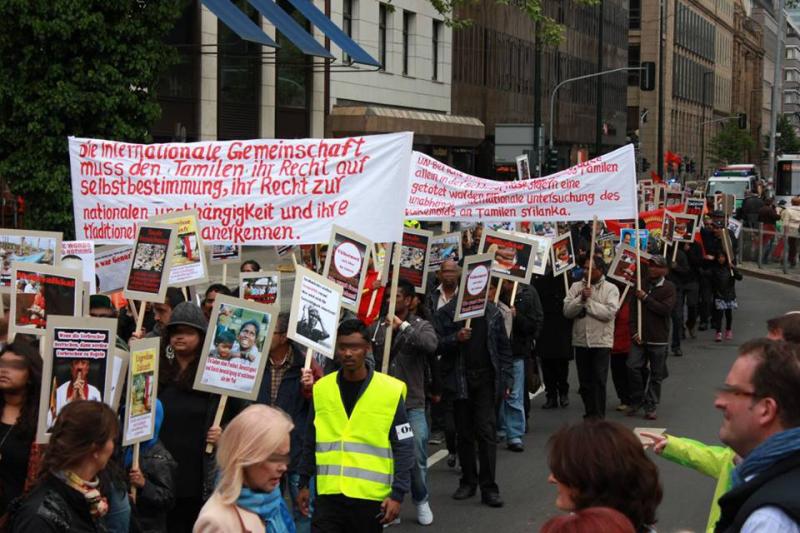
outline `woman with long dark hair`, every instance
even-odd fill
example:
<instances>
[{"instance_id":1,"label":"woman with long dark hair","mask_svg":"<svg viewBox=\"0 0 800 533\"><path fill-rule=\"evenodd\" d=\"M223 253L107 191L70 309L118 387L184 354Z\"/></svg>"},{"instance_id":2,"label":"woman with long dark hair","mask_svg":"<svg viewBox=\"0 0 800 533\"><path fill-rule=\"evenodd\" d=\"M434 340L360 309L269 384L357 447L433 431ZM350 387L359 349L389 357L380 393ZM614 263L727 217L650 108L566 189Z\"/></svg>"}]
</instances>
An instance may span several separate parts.
<instances>
[{"instance_id":1,"label":"woman with long dark hair","mask_svg":"<svg viewBox=\"0 0 800 533\"><path fill-rule=\"evenodd\" d=\"M98 475L106 466L114 450L114 444L118 431L117 417L113 410L103 403L96 401L79 400L68 403L61 411L52 429L49 443L45 450L40 471L39 482L12 515L10 531L15 532L43 532L98 533L106 531L103 518L108 511L107 487L101 486Z\"/></svg>"},{"instance_id":2,"label":"woman with long dark hair","mask_svg":"<svg viewBox=\"0 0 800 533\"><path fill-rule=\"evenodd\" d=\"M36 342L25 335L18 335L16 340L0 351L0 411L2 415L0 422L0 525L2 525L9 503L15 498L23 494L31 455L34 447L40 386L42 375L42 361Z\"/></svg>"}]
</instances>

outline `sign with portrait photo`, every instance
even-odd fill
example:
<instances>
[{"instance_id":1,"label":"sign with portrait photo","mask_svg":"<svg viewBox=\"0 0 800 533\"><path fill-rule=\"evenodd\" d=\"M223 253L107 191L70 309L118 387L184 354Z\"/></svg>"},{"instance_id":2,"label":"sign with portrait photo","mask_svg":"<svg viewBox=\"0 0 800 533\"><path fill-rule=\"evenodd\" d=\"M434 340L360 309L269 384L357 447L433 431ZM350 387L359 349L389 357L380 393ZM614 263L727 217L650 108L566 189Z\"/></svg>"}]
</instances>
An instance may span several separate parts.
<instances>
[{"instance_id":1,"label":"sign with portrait photo","mask_svg":"<svg viewBox=\"0 0 800 533\"><path fill-rule=\"evenodd\" d=\"M16 333L43 335L47 325L48 317L55 315L70 316L77 316L81 314L82 302L82 273L77 270L32 263L15 263L12 267L12 281L15 293L12 293L9 326L9 337L13 338Z\"/></svg>"},{"instance_id":2,"label":"sign with portrait photo","mask_svg":"<svg viewBox=\"0 0 800 533\"><path fill-rule=\"evenodd\" d=\"M523 154L515 158L517 170L517 180L527 180L531 178L529 159L527 154Z\"/></svg>"},{"instance_id":3,"label":"sign with portrait photo","mask_svg":"<svg viewBox=\"0 0 800 533\"><path fill-rule=\"evenodd\" d=\"M448 260L452 260L458 262L462 256L462 236L460 232L453 232L439 235L432 237L428 265L428 271L433 272L438 271L443 263Z\"/></svg>"},{"instance_id":4,"label":"sign with portrait photo","mask_svg":"<svg viewBox=\"0 0 800 533\"><path fill-rule=\"evenodd\" d=\"M170 268L176 242L177 230L176 226L161 224L148 223L138 227L132 258L124 290L124 298L161 303L165 300L168 283Z\"/></svg>"},{"instance_id":5,"label":"sign with portrait photo","mask_svg":"<svg viewBox=\"0 0 800 533\"><path fill-rule=\"evenodd\" d=\"M331 235L322 275L341 286L343 291L342 306L357 313L366 276L370 251L373 245L371 241L362 236L335 225L331 229Z\"/></svg>"},{"instance_id":6,"label":"sign with portrait photo","mask_svg":"<svg viewBox=\"0 0 800 533\"><path fill-rule=\"evenodd\" d=\"M454 322L480 317L484 315L488 296L492 265L495 257L491 254L482 254L465 257L457 298Z\"/></svg>"},{"instance_id":7,"label":"sign with portrait photo","mask_svg":"<svg viewBox=\"0 0 800 533\"><path fill-rule=\"evenodd\" d=\"M258 394L279 310L277 306L269 306L228 296L218 294L213 306L206 338L193 387L197 390L249 400L255 400Z\"/></svg>"},{"instance_id":8,"label":"sign with portrait photo","mask_svg":"<svg viewBox=\"0 0 800 533\"><path fill-rule=\"evenodd\" d=\"M674 226L674 232L672 238L673 242L693 242L698 218L692 215L678 214L677 213L673 215L675 221Z\"/></svg>"},{"instance_id":9,"label":"sign with portrait photo","mask_svg":"<svg viewBox=\"0 0 800 533\"><path fill-rule=\"evenodd\" d=\"M687 198L684 212L689 215L693 215L698 217L702 215L705 209L706 203L705 198Z\"/></svg>"},{"instance_id":10,"label":"sign with portrait photo","mask_svg":"<svg viewBox=\"0 0 800 533\"><path fill-rule=\"evenodd\" d=\"M664 214L663 218L660 239L666 243L672 243L675 229L675 214L667 210L664 210Z\"/></svg>"},{"instance_id":11,"label":"sign with portrait photo","mask_svg":"<svg viewBox=\"0 0 800 533\"><path fill-rule=\"evenodd\" d=\"M494 258L492 269L492 275L501 278L528 284L531 278L537 243L522 235L510 232L503 232L485 229L482 235L480 247L481 252L491 254Z\"/></svg>"},{"instance_id":12,"label":"sign with portrait photo","mask_svg":"<svg viewBox=\"0 0 800 533\"><path fill-rule=\"evenodd\" d=\"M631 246L635 246L634 241L636 241L642 251L646 251L650 232L646 229L639 229L638 240L635 236L636 229L632 228L623 228L620 232L620 244Z\"/></svg>"},{"instance_id":13,"label":"sign with portrait photo","mask_svg":"<svg viewBox=\"0 0 800 533\"><path fill-rule=\"evenodd\" d=\"M276 271L270 271L268 272L240 272L240 295L245 300L251 301L265 305L280 305L280 273Z\"/></svg>"},{"instance_id":14,"label":"sign with portrait photo","mask_svg":"<svg viewBox=\"0 0 800 533\"><path fill-rule=\"evenodd\" d=\"M499 230L500 233L507 234L511 234L529 241L535 243L536 245L532 252L533 258L533 262L531 268L532 274L542 275L545 273L550 254L550 249L552 242L552 238L538 235L519 232L509 232L505 230Z\"/></svg>"},{"instance_id":15,"label":"sign with portrait photo","mask_svg":"<svg viewBox=\"0 0 800 533\"><path fill-rule=\"evenodd\" d=\"M664 203L665 207L669 207L684 204L684 200L685 196L683 191L667 190L666 193L666 197Z\"/></svg>"},{"instance_id":16,"label":"sign with portrait photo","mask_svg":"<svg viewBox=\"0 0 800 533\"><path fill-rule=\"evenodd\" d=\"M334 282L303 267L297 267L295 274L295 279L287 337L333 360L342 298L342 288Z\"/></svg>"},{"instance_id":17,"label":"sign with portrait photo","mask_svg":"<svg viewBox=\"0 0 800 533\"><path fill-rule=\"evenodd\" d=\"M575 267L575 255L573 246L571 233L565 233L552 242L551 256L553 276L558 276Z\"/></svg>"},{"instance_id":18,"label":"sign with portrait photo","mask_svg":"<svg viewBox=\"0 0 800 533\"><path fill-rule=\"evenodd\" d=\"M633 247L623 244L618 247L616 256L608 271L607 276L626 285L634 285L636 282L636 251ZM651 258L650 254L640 251L640 257L641 263L645 265Z\"/></svg>"},{"instance_id":19,"label":"sign with portrait photo","mask_svg":"<svg viewBox=\"0 0 800 533\"><path fill-rule=\"evenodd\" d=\"M168 281L168 286L182 287L204 283L208 281L208 271L201 232L196 211L190 210L184 211L177 211L153 217L148 221L176 226L177 230L176 243L171 256L170 269Z\"/></svg>"},{"instance_id":20,"label":"sign with portrait photo","mask_svg":"<svg viewBox=\"0 0 800 533\"><path fill-rule=\"evenodd\" d=\"M60 265L62 234L58 232L48 232L25 230L17 230L0 228L0 293L13 293L12 286L12 263L20 263L41 264L55 266Z\"/></svg>"},{"instance_id":21,"label":"sign with portrait photo","mask_svg":"<svg viewBox=\"0 0 800 533\"><path fill-rule=\"evenodd\" d=\"M427 278L430 249L433 232L425 230L419 230L404 228L401 246L399 272L400 277L412 283L417 293L424 293L427 288Z\"/></svg>"},{"instance_id":22,"label":"sign with portrait photo","mask_svg":"<svg viewBox=\"0 0 800 533\"><path fill-rule=\"evenodd\" d=\"M160 338L132 340L127 375L127 392L125 406L125 415L122 442L123 446L128 446L138 442L144 442L153 438L155 427L159 361Z\"/></svg>"},{"instance_id":23,"label":"sign with portrait photo","mask_svg":"<svg viewBox=\"0 0 800 533\"><path fill-rule=\"evenodd\" d=\"M221 245L212 245L209 247L210 263L213 264L224 264L241 263L241 248L239 245L229 244L223 244Z\"/></svg>"},{"instance_id":24,"label":"sign with portrait photo","mask_svg":"<svg viewBox=\"0 0 800 533\"><path fill-rule=\"evenodd\" d=\"M103 402L104 398L108 398L113 379L113 356L115 348L117 324L115 319L81 317L53 316L48 321L42 349L43 365L37 433L36 441L42 443L49 441L49 432L58 414L65 405L76 400L91 400Z\"/></svg>"}]
</instances>

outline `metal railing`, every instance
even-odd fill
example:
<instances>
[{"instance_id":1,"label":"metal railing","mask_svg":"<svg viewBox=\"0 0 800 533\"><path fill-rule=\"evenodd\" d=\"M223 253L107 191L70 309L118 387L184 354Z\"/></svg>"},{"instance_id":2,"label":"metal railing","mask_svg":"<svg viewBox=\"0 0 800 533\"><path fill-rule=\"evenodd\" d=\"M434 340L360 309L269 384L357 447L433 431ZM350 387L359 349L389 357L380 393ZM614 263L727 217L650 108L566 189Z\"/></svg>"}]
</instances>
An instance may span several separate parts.
<instances>
[{"instance_id":1,"label":"metal railing","mask_svg":"<svg viewBox=\"0 0 800 533\"><path fill-rule=\"evenodd\" d=\"M758 223L756 227L743 227L739 238L737 254L739 263L746 262L756 263L759 269L770 270L778 270L785 274L790 273L797 261L797 254L800 250L800 233L790 234L788 226L784 225L782 230L774 230L766 228L763 223Z\"/></svg>"}]
</instances>

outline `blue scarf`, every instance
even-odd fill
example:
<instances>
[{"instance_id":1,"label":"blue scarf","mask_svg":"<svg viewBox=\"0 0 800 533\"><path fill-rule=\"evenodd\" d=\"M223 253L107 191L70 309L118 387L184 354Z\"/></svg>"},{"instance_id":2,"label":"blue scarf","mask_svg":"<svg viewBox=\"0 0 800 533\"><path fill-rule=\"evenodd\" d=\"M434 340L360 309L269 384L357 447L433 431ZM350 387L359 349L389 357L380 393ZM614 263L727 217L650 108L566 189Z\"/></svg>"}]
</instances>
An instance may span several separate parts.
<instances>
[{"instance_id":1,"label":"blue scarf","mask_svg":"<svg viewBox=\"0 0 800 533\"><path fill-rule=\"evenodd\" d=\"M734 469L732 477L734 488L744 483L746 479L759 474L775 463L782 460L800 450L800 427L786 430L773 435L758 446L747 456L741 464Z\"/></svg>"},{"instance_id":2,"label":"blue scarf","mask_svg":"<svg viewBox=\"0 0 800 533\"><path fill-rule=\"evenodd\" d=\"M254 491L246 487L242 487L239 498L236 502L237 506L257 514L265 524L267 533L296 533L295 523L283 499L279 486L269 493Z\"/></svg>"}]
</instances>

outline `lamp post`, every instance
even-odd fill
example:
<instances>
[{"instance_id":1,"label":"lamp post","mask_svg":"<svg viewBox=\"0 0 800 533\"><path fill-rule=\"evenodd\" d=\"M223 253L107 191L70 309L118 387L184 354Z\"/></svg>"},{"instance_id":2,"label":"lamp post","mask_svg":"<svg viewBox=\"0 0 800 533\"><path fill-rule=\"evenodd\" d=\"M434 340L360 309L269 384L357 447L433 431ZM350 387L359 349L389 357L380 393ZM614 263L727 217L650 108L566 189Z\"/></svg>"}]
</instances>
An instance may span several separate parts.
<instances>
[{"instance_id":1,"label":"lamp post","mask_svg":"<svg viewBox=\"0 0 800 533\"><path fill-rule=\"evenodd\" d=\"M713 71L708 71L703 74L702 100L701 143L701 151L700 172L700 176L704 178L705 174L704 164L705 160L705 132L706 108L708 104L707 99L707 85L706 76L715 74Z\"/></svg>"}]
</instances>

